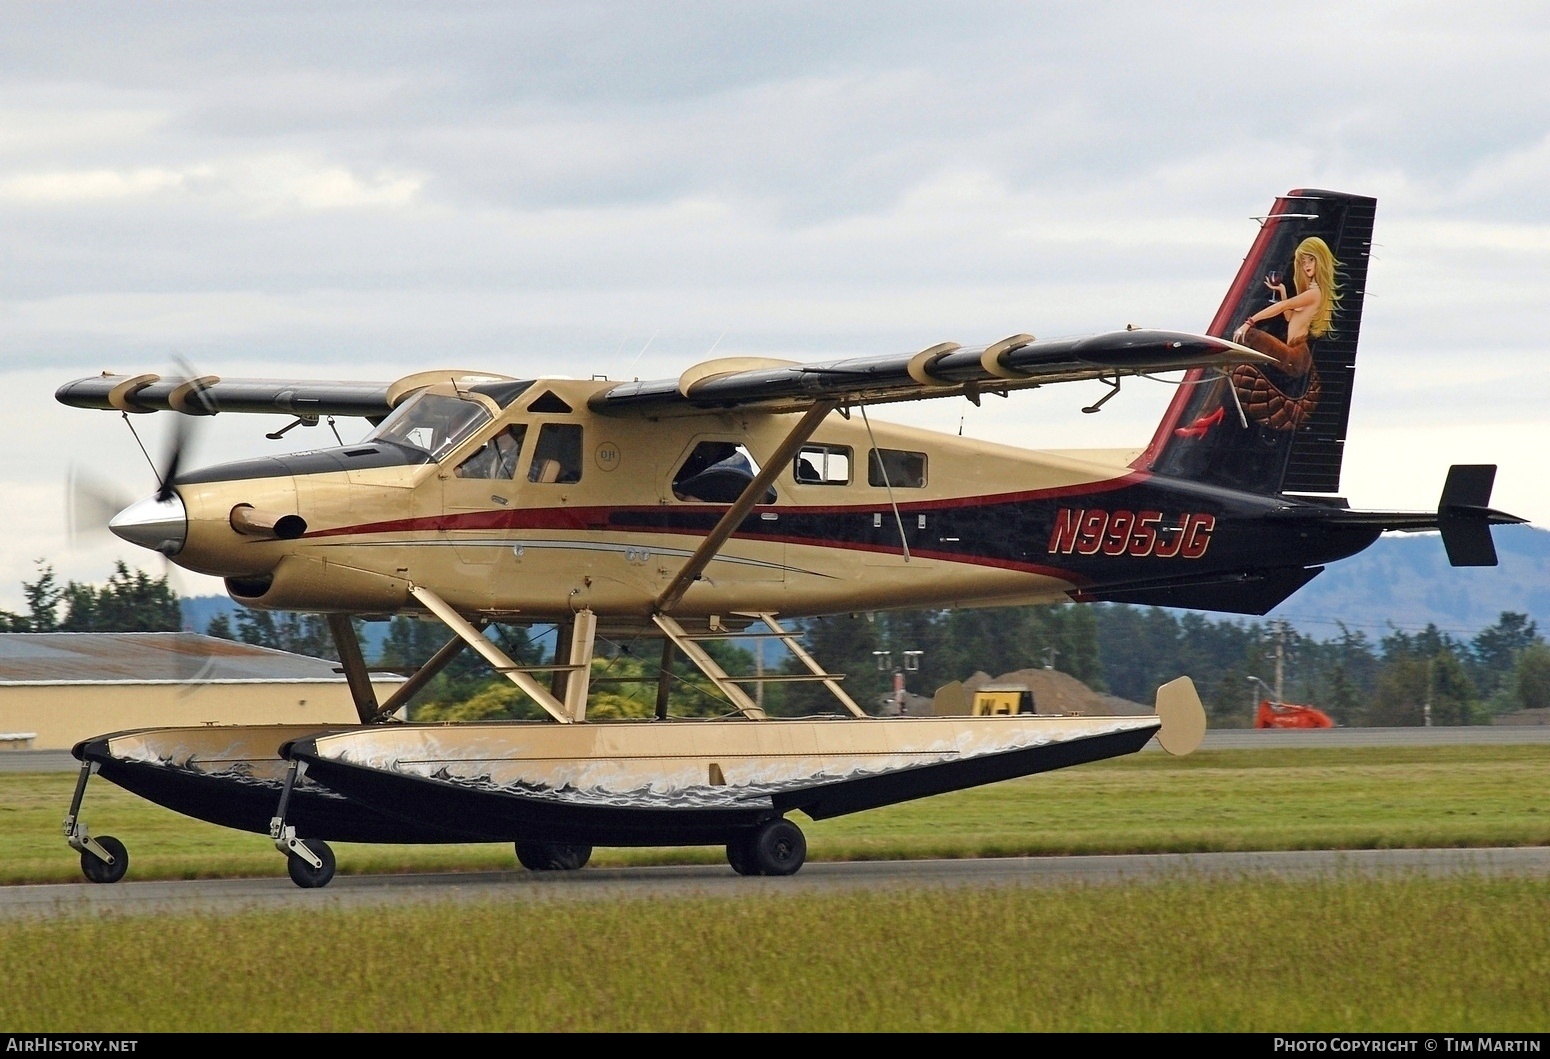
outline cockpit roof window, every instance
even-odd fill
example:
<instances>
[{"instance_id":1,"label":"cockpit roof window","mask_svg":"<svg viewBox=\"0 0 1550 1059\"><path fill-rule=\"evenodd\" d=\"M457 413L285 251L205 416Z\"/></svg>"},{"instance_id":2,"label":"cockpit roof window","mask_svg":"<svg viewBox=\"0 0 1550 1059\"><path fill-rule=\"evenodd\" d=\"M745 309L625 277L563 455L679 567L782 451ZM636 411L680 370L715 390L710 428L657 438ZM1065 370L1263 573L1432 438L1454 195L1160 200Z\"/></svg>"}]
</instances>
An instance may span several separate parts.
<instances>
[{"instance_id":1,"label":"cockpit roof window","mask_svg":"<svg viewBox=\"0 0 1550 1059\"><path fill-rule=\"evenodd\" d=\"M518 397L528 390L534 383L530 380L479 384L467 388L474 392L490 397L500 408L505 409Z\"/></svg>"},{"instance_id":2,"label":"cockpit roof window","mask_svg":"<svg viewBox=\"0 0 1550 1059\"><path fill-rule=\"evenodd\" d=\"M551 390L546 390L527 407L530 412L541 413L571 413L573 410L571 406Z\"/></svg>"},{"instance_id":3,"label":"cockpit roof window","mask_svg":"<svg viewBox=\"0 0 1550 1059\"><path fill-rule=\"evenodd\" d=\"M440 461L461 442L493 419L483 403L429 392L421 392L407 400L389 415L366 440L412 447L428 453L432 460Z\"/></svg>"}]
</instances>

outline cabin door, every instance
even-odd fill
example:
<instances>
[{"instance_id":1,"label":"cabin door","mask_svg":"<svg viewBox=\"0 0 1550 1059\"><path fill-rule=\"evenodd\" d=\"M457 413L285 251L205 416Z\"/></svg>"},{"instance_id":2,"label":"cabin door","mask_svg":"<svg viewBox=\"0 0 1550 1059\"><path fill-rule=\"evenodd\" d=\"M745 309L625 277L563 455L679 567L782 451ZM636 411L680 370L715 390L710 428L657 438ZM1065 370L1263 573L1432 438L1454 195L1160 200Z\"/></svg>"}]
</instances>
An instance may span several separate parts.
<instances>
[{"instance_id":1,"label":"cabin door","mask_svg":"<svg viewBox=\"0 0 1550 1059\"><path fill-rule=\"evenodd\" d=\"M516 475L527 431L526 424L509 424L488 439L483 445L461 461L442 478L443 513L438 534L464 565L492 568L509 551L513 513L518 507L518 486Z\"/></svg>"}]
</instances>

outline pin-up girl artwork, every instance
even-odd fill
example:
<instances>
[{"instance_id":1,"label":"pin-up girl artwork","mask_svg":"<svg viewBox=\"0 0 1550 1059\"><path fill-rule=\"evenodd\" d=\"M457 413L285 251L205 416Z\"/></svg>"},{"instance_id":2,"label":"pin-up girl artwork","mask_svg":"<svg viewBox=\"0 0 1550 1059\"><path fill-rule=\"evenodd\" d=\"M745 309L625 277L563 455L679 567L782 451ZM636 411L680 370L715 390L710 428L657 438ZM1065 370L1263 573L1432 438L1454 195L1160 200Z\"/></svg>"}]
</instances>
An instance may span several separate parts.
<instances>
[{"instance_id":1,"label":"pin-up girl artwork","mask_svg":"<svg viewBox=\"0 0 1550 1059\"><path fill-rule=\"evenodd\" d=\"M1231 370L1231 382L1247 418L1275 431L1292 431L1301 426L1317 407L1321 387L1309 343L1331 332L1333 315L1340 299L1335 272L1339 263L1322 238L1310 237L1300 241L1293 256L1293 292L1290 296L1275 272L1265 277L1264 284L1278 299L1248 316L1234 333L1232 340L1274 358L1278 364L1267 372L1258 366L1241 365ZM1223 418L1224 411L1219 405L1212 413L1175 432L1183 436L1202 436ZM1285 342L1257 326L1278 316L1286 322Z\"/></svg>"}]
</instances>

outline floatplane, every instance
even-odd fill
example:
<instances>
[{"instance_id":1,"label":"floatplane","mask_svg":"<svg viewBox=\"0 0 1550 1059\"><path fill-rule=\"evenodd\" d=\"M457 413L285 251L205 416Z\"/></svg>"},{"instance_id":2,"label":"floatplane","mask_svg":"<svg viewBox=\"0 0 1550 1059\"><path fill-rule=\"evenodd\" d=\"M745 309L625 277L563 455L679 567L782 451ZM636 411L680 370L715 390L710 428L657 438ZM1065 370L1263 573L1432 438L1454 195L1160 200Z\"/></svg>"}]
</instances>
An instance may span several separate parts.
<instances>
[{"instance_id":1,"label":"floatplane","mask_svg":"<svg viewBox=\"0 0 1550 1059\"><path fill-rule=\"evenodd\" d=\"M1303 189L1276 198L1217 314L1204 335L1140 328L1051 340L1020 333L980 346L943 342L915 352L804 363L744 356L706 361L669 380L525 379L471 370L430 370L387 382L227 379L212 375L105 374L63 384L56 398L78 408L184 417L242 413L295 417L286 430L327 417L363 417L373 428L362 442L185 470L175 449L155 494L117 513L110 529L187 569L219 577L243 606L326 614L360 720L357 726L164 728L106 734L75 747L83 769L64 829L90 880L117 881L128 868L123 842L90 835L79 810L91 774L190 816L273 837L299 886L325 886L335 870L330 842L511 842L522 865L539 870L579 869L597 845L724 844L731 868L746 875L787 875L801 868L807 844L793 812L815 820L1138 751L1154 737L1171 753L1189 753L1204 735L1204 712L1187 676L1161 687L1149 716L870 716L804 647L793 619L844 612L1100 600L1260 615L1385 531L1437 529L1454 565L1495 564L1490 526L1520 520L1490 508L1494 466L1452 467L1436 511L1358 511L1337 496L1374 219L1374 199ZM1103 380L1114 394L1126 378L1174 373L1179 388L1148 446L1133 450L1037 451L873 421L868 408L903 401L983 398L1066 382ZM542 721L419 725L397 719L409 700L456 656L471 650L545 712ZM758 677L725 672L702 644L752 634L780 640L835 700L833 715L769 718L747 689ZM593 655L599 637L661 640L656 717L625 722L587 718ZM402 614L443 623L449 639L385 701L377 701L351 618ZM726 719L669 717L666 679L679 659L698 669L728 703ZM550 665L518 665L485 632L495 623L555 623L563 632Z\"/></svg>"}]
</instances>

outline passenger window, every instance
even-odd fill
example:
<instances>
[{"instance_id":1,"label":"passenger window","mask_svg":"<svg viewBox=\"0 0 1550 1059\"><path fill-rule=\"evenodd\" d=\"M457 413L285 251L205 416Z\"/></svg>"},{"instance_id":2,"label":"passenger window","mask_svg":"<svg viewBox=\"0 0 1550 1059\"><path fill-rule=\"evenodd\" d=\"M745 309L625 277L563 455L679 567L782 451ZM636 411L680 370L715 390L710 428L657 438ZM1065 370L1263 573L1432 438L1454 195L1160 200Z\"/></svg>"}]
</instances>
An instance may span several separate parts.
<instances>
[{"instance_id":1,"label":"passenger window","mask_svg":"<svg viewBox=\"0 0 1550 1059\"><path fill-rule=\"evenodd\" d=\"M580 481L582 472L582 429L581 425L546 423L540 428L528 477L529 482L566 484Z\"/></svg>"},{"instance_id":2,"label":"passenger window","mask_svg":"<svg viewBox=\"0 0 1550 1059\"><path fill-rule=\"evenodd\" d=\"M476 479L509 480L514 478L526 429L526 425L511 425L493 437L459 465L454 472L458 478Z\"/></svg>"},{"instance_id":3,"label":"passenger window","mask_svg":"<svg viewBox=\"0 0 1550 1059\"><path fill-rule=\"evenodd\" d=\"M733 442L705 441L698 444L676 473L672 483L674 495L678 500L729 504L735 502L759 472L759 467L746 446ZM771 505L777 501L776 490L769 488L760 502Z\"/></svg>"},{"instance_id":4,"label":"passenger window","mask_svg":"<svg viewBox=\"0 0 1550 1059\"><path fill-rule=\"evenodd\" d=\"M793 465L793 476L798 483L809 484L844 485L850 482L851 451L850 447L818 445L807 445L800 449Z\"/></svg>"},{"instance_id":5,"label":"passenger window","mask_svg":"<svg viewBox=\"0 0 1550 1059\"><path fill-rule=\"evenodd\" d=\"M927 458L926 453L887 449L873 449L869 451L868 484L879 487L889 486L896 488L922 488L926 485Z\"/></svg>"}]
</instances>

